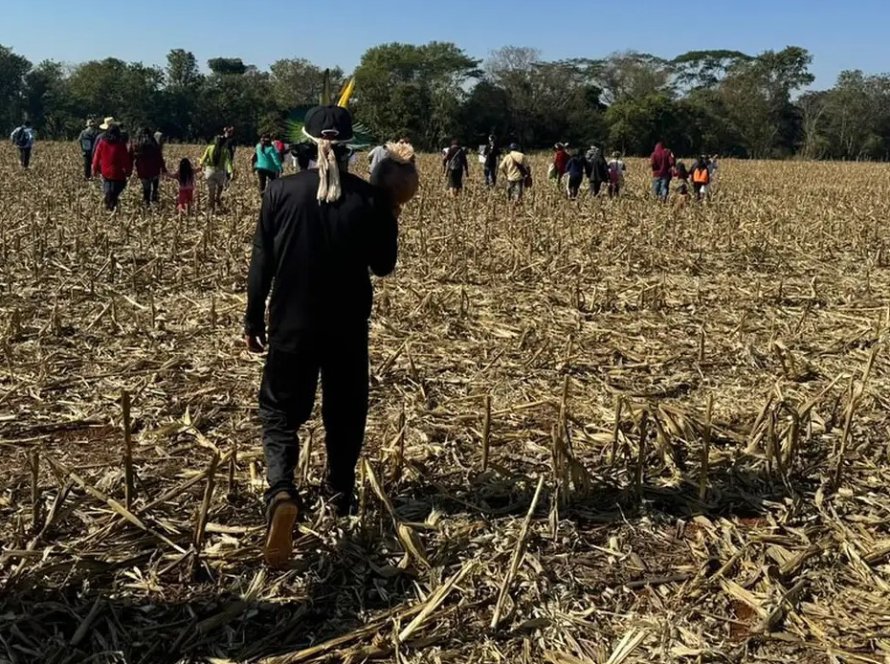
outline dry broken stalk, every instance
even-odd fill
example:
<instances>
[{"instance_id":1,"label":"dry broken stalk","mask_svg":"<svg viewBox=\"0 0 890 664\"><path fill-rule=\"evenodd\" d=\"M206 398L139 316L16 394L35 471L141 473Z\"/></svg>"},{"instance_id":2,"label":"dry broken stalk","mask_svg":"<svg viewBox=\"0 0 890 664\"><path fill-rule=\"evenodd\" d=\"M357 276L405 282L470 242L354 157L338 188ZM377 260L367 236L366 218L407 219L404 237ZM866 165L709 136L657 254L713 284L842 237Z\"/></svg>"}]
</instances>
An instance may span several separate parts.
<instances>
[{"instance_id":1,"label":"dry broken stalk","mask_svg":"<svg viewBox=\"0 0 890 664\"><path fill-rule=\"evenodd\" d=\"M518 571L525 553L527 541L530 531L530 525L544 485L544 476L540 476L533 497L515 545L511 561L500 587L498 597L490 625L490 629L495 630L501 621L504 608L513 579Z\"/></svg>"},{"instance_id":2,"label":"dry broken stalk","mask_svg":"<svg viewBox=\"0 0 890 664\"><path fill-rule=\"evenodd\" d=\"M699 490L699 500L704 503L707 497L708 483L708 477L710 465L710 453L713 405L713 395L709 393L707 402L705 425L702 437L701 464Z\"/></svg>"},{"instance_id":3,"label":"dry broken stalk","mask_svg":"<svg viewBox=\"0 0 890 664\"><path fill-rule=\"evenodd\" d=\"M133 502L135 495L134 475L132 449L132 437L131 408L130 395L128 391L123 391L121 397L121 401L123 425L123 458L125 478L125 506L128 510L132 510Z\"/></svg>"},{"instance_id":4,"label":"dry broken stalk","mask_svg":"<svg viewBox=\"0 0 890 664\"><path fill-rule=\"evenodd\" d=\"M481 469L483 473L487 471L488 467L491 427L491 408L492 402L490 394L486 394L484 402L484 409L482 435L482 452Z\"/></svg>"}]
</instances>

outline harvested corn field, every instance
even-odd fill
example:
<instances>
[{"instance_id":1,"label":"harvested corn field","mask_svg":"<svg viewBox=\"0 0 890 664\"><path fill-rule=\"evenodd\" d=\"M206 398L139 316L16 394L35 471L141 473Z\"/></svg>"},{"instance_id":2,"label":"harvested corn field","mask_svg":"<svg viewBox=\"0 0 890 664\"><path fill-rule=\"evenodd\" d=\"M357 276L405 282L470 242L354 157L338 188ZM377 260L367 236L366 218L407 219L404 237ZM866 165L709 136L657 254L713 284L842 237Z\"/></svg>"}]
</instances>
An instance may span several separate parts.
<instances>
[{"instance_id":1,"label":"harvested corn field","mask_svg":"<svg viewBox=\"0 0 890 664\"><path fill-rule=\"evenodd\" d=\"M75 147L41 144L30 173L19 172L11 148L0 148L0 459L0 662L493 662L565 664L655 662L885 662L890 655L890 499L889 332L890 188L886 166L723 161L711 201L680 209L651 202L646 164L630 159L626 196L570 201L543 177L547 161L535 161L536 185L519 207L481 186L478 170L461 198L448 197L435 156L421 158L421 192L402 215L399 265L394 276L378 282L371 331L371 404L357 517L338 521L322 503L301 524L293 570L273 573L262 566L264 476L255 401L262 359L247 353L240 338L247 264L259 202L245 157L220 214L178 218L170 189L157 210L144 212L131 186L116 217L103 211L97 186L80 181ZM300 472L310 505L325 464L320 416L304 430ZM168 161L197 151L170 145Z\"/></svg>"}]
</instances>

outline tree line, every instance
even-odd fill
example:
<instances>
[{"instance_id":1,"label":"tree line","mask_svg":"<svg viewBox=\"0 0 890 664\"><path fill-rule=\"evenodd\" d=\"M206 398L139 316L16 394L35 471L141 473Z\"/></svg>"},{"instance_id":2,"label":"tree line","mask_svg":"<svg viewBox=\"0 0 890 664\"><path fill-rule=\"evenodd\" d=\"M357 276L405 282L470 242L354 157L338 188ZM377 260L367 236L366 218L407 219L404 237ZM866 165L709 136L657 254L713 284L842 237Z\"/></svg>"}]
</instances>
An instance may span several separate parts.
<instances>
[{"instance_id":1,"label":"tree line","mask_svg":"<svg viewBox=\"0 0 890 664\"><path fill-rule=\"evenodd\" d=\"M639 52L616 53L605 57L546 61L535 48L508 46L493 52L484 60L474 59L453 43L435 42L423 45L392 43L368 48L355 71L356 88L351 105L356 118L380 141L407 134L420 149L438 149L454 136L471 145L482 143L489 134L519 142L528 150L567 141L574 145L596 144L628 154L645 154L661 139L677 154L715 153L745 157L791 157L882 160L890 157L890 75L845 70L830 90L806 90L814 79L809 69L812 59L808 50L794 46L753 55L729 50L691 51L670 59ZM112 115L132 128L145 126L163 132L172 140L193 141L210 139L223 126L234 126L240 141L251 142L261 133L282 134L293 111L317 102L327 78L334 90L348 78L342 69L325 70L306 59L281 59L264 71L233 57L212 58L203 72L193 54L181 48L169 51L164 68L110 58L70 66L50 60L36 64L0 45L0 122L9 127L29 118L42 138L73 139L89 117Z\"/></svg>"}]
</instances>

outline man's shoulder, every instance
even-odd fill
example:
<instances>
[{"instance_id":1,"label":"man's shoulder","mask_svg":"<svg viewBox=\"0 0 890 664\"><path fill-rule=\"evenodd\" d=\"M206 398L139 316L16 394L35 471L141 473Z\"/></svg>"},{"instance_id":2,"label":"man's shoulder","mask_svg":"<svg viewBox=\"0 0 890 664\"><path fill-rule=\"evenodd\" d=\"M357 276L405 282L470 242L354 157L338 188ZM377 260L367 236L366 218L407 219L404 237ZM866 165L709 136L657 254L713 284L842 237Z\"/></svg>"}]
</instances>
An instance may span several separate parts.
<instances>
[{"instance_id":1,"label":"man's shoulder","mask_svg":"<svg viewBox=\"0 0 890 664\"><path fill-rule=\"evenodd\" d=\"M311 195L314 200L316 195L319 182L319 175L317 169L311 169L280 177L268 185L270 189L280 195L295 196ZM363 178L351 173L341 173L341 189L345 195L355 194L364 197L372 197L377 189Z\"/></svg>"}]
</instances>

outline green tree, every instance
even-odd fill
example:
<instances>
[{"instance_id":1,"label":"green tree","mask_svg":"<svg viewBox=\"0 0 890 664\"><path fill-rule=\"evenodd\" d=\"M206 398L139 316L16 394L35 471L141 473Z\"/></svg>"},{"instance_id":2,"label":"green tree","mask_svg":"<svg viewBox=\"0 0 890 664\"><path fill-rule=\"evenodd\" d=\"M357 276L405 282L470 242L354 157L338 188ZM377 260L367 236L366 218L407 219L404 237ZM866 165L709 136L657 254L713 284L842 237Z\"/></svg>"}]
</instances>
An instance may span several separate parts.
<instances>
[{"instance_id":1,"label":"green tree","mask_svg":"<svg viewBox=\"0 0 890 664\"><path fill-rule=\"evenodd\" d=\"M459 123L468 139L475 142L484 143L489 134L494 134L502 141L506 140L512 129L510 105L510 100L506 90L488 80L484 79L473 87L460 110Z\"/></svg>"},{"instance_id":2,"label":"green tree","mask_svg":"<svg viewBox=\"0 0 890 664\"><path fill-rule=\"evenodd\" d=\"M672 85L670 65L668 61L650 54L629 51L610 55L606 59L585 61L603 93L602 97L605 102L610 104L628 99L643 99L652 95L673 96L674 92Z\"/></svg>"},{"instance_id":3,"label":"green tree","mask_svg":"<svg viewBox=\"0 0 890 664\"><path fill-rule=\"evenodd\" d=\"M25 86L25 77L31 67L31 63L25 58L13 52L10 48L0 45L0 120L4 127L14 126L21 122L24 108L23 97Z\"/></svg>"},{"instance_id":4,"label":"green tree","mask_svg":"<svg viewBox=\"0 0 890 664\"><path fill-rule=\"evenodd\" d=\"M733 50L706 50L702 51L690 51L674 58L670 63L677 86L685 90L712 89L716 88L733 68L753 60L752 56Z\"/></svg>"},{"instance_id":5,"label":"green tree","mask_svg":"<svg viewBox=\"0 0 890 664\"><path fill-rule=\"evenodd\" d=\"M57 62L47 60L40 63L25 75L24 106L26 113L42 135L49 137L69 137L81 128L83 120L71 106L69 96L68 83L63 65Z\"/></svg>"},{"instance_id":6,"label":"green tree","mask_svg":"<svg viewBox=\"0 0 890 664\"><path fill-rule=\"evenodd\" d=\"M241 58L232 58L217 57L208 60L207 65L213 74L222 75L242 75L246 73L248 68L244 63Z\"/></svg>"},{"instance_id":7,"label":"green tree","mask_svg":"<svg viewBox=\"0 0 890 664\"><path fill-rule=\"evenodd\" d=\"M233 126L240 141L254 141L263 130L272 130L282 124L283 118L271 102L271 88L269 74L252 68L245 68L245 74L225 74L213 73L206 78L201 93L199 104L200 112L196 115L194 130L196 137L208 139L214 136L225 126ZM270 120L270 114L274 114L275 120Z\"/></svg>"},{"instance_id":8,"label":"green tree","mask_svg":"<svg viewBox=\"0 0 890 664\"><path fill-rule=\"evenodd\" d=\"M196 116L199 111L197 105L205 79L200 71L194 54L183 49L172 49L167 56L167 66L164 73L164 113L157 126L166 134L182 138L192 138Z\"/></svg>"},{"instance_id":9,"label":"green tree","mask_svg":"<svg viewBox=\"0 0 890 664\"><path fill-rule=\"evenodd\" d=\"M273 98L279 109L288 110L301 106L317 104L323 89L325 70L305 59L284 59L274 62L270 68L270 83ZM335 92L341 88L344 82L344 72L338 67L329 71L330 88Z\"/></svg>"},{"instance_id":10,"label":"green tree","mask_svg":"<svg viewBox=\"0 0 890 664\"><path fill-rule=\"evenodd\" d=\"M602 142L607 134L602 117L601 90L597 80L598 70L586 60L541 61L539 51L525 47L508 46L492 53L485 65L487 79L506 94L510 115L509 126L512 134L526 146L539 147L565 141L575 144Z\"/></svg>"},{"instance_id":11,"label":"green tree","mask_svg":"<svg viewBox=\"0 0 890 664\"><path fill-rule=\"evenodd\" d=\"M648 154L657 141L664 141L674 150L682 153L686 148L677 146L677 111L673 100L665 94L653 93L641 99L626 98L611 105L605 113L605 120L608 127L610 144L626 153L639 154Z\"/></svg>"},{"instance_id":12,"label":"green tree","mask_svg":"<svg viewBox=\"0 0 890 664\"><path fill-rule=\"evenodd\" d=\"M799 116L791 101L792 94L815 79L808 68L812 59L808 51L799 47L790 46L778 52L768 50L749 61L737 63L723 81L720 87L726 110L744 140L746 149L754 156L763 157L791 151L798 142L800 130Z\"/></svg>"},{"instance_id":13,"label":"green tree","mask_svg":"<svg viewBox=\"0 0 890 664\"><path fill-rule=\"evenodd\" d=\"M156 125L163 110L161 95L163 72L155 67L148 67L140 63L126 63L114 57L99 61L90 61L75 68L68 80L68 89L74 106L81 116L91 115L97 117L113 115L131 129L139 127Z\"/></svg>"},{"instance_id":14,"label":"green tree","mask_svg":"<svg viewBox=\"0 0 890 664\"><path fill-rule=\"evenodd\" d=\"M432 42L422 46L394 43L374 47L365 52L355 73L356 78L355 109L356 117L380 138L390 138L405 132L422 148L433 148L457 132L458 111L466 96L465 85L468 81L481 75L477 61L469 57L453 43Z\"/></svg>"}]
</instances>

